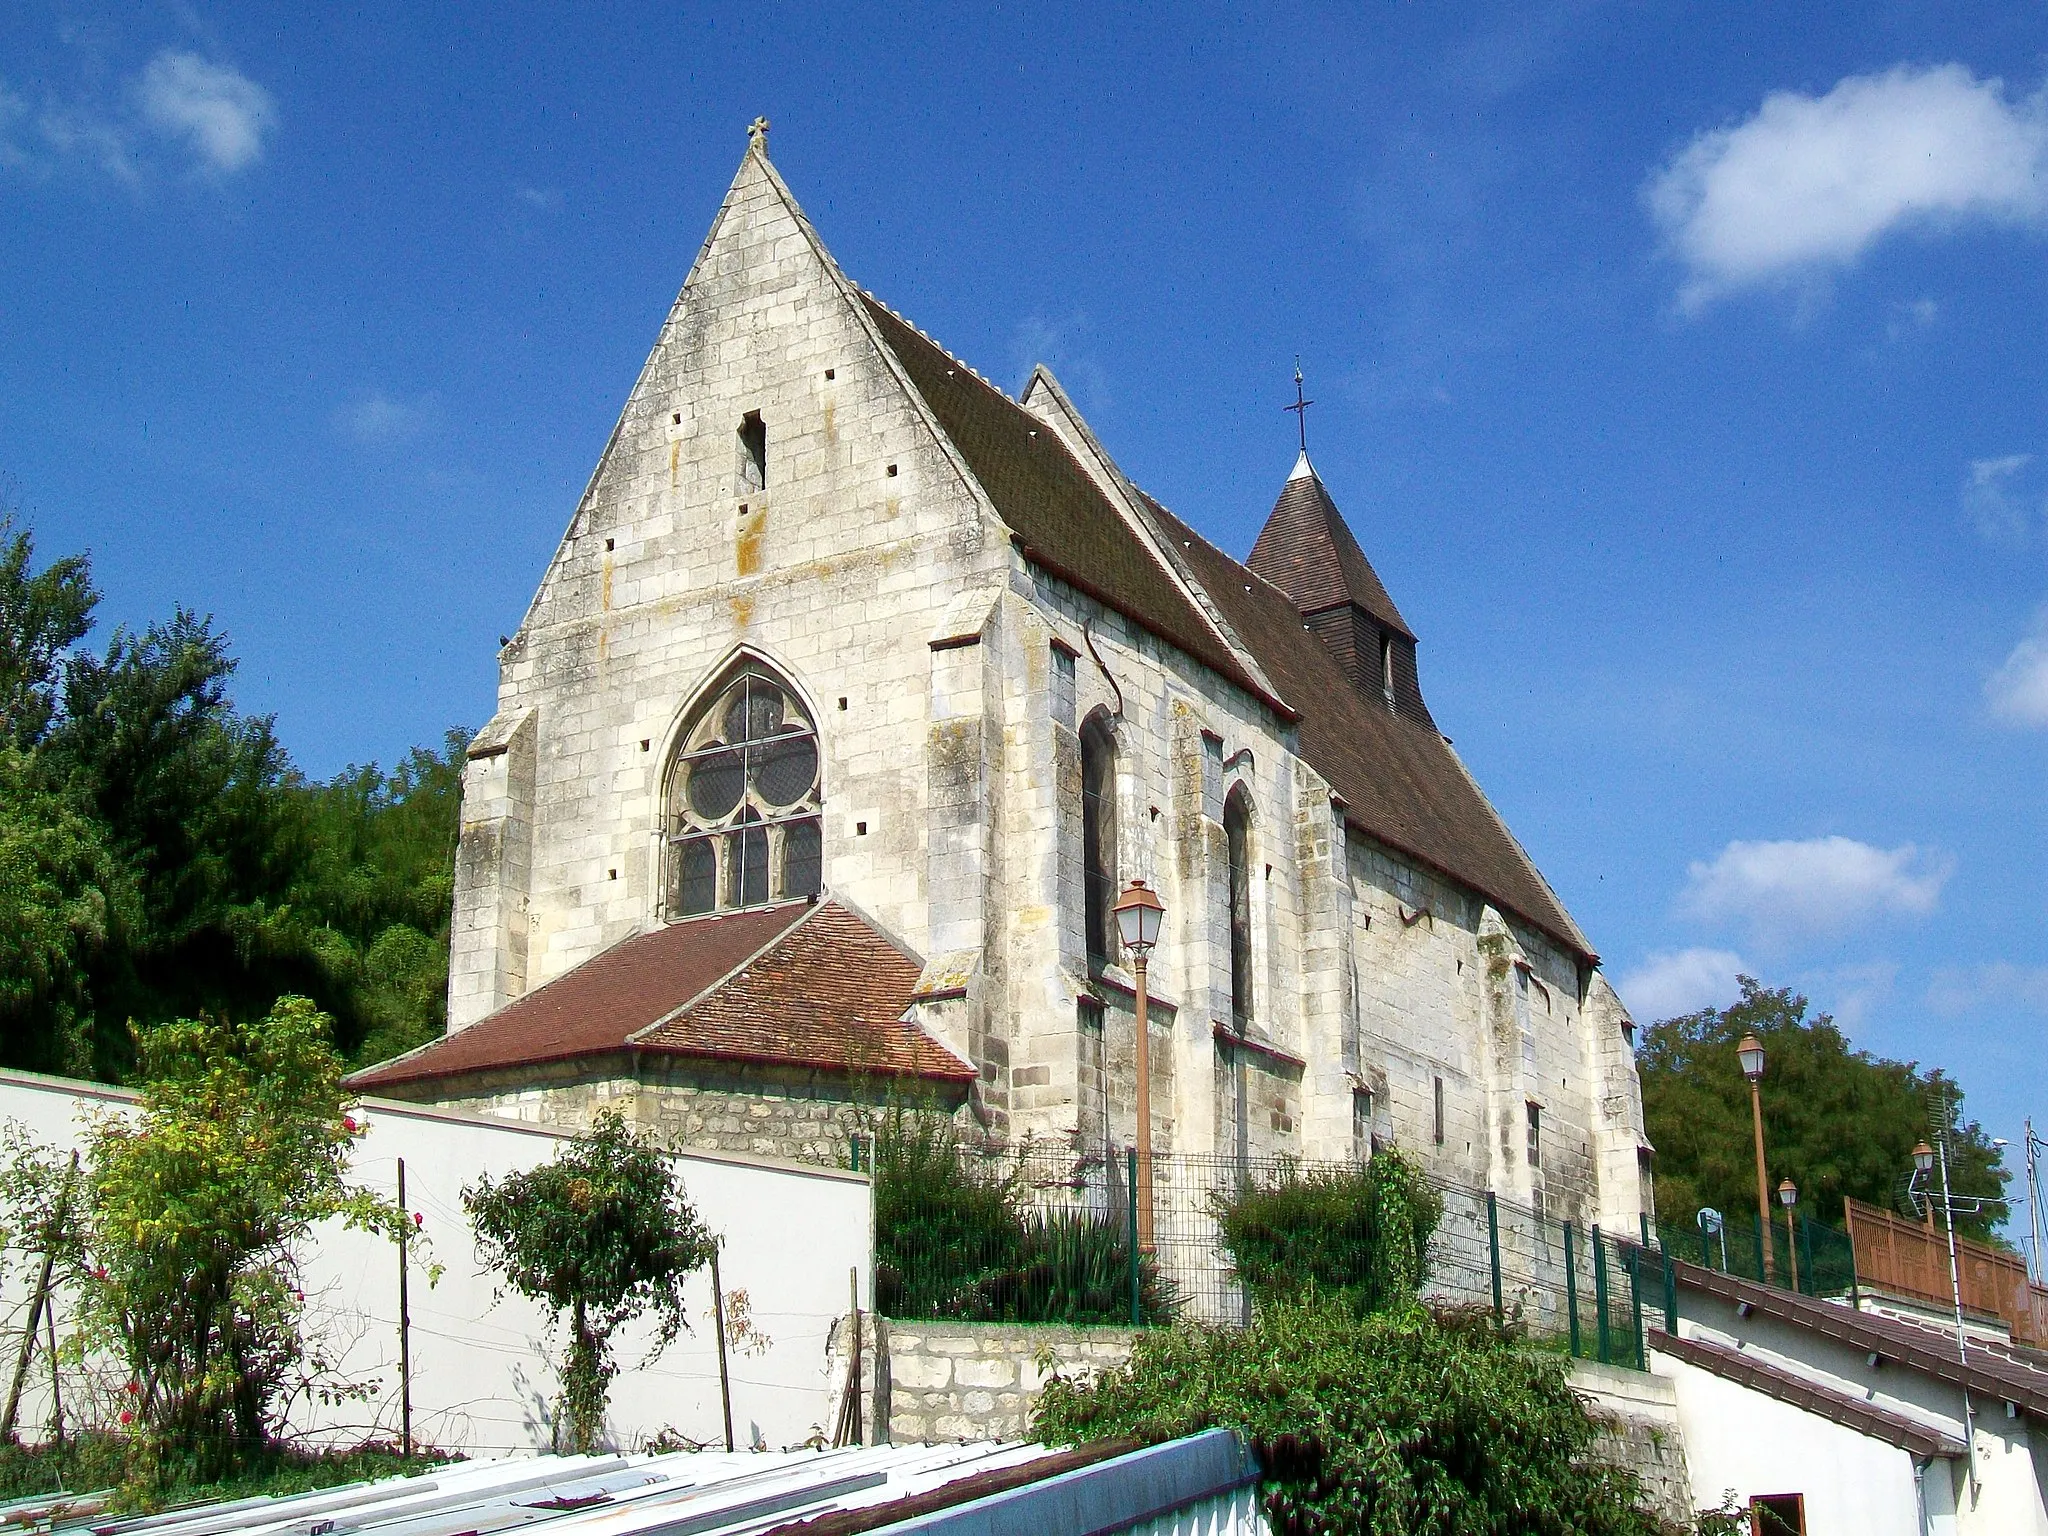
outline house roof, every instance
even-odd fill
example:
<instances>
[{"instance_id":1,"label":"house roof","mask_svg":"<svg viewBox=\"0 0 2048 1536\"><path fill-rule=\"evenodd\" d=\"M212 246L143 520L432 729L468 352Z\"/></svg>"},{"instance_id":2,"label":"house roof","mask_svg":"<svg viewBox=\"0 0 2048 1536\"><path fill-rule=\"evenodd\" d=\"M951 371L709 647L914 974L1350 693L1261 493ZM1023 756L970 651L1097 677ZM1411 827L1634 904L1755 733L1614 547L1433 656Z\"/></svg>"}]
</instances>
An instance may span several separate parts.
<instances>
[{"instance_id":1,"label":"house roof","mask_svg":"<svg viewBox=\"0 0 2048 1536\"><path fill-rule=\"evenodd\" d=\"M2048 1371L2023 1362L2011 1355L1968 1341L1959 1361L1954 1335L1890 1316L1794 1294L1672 1258L1670 1262L1678 1284L1819 1335L1987 1397L2002 1399L2033 1415L2048 1418Z\"/></svg>"},{"instance_id":2,"label":"house roof","mask_svg":"<svg viewBox=\"0 0 2048 1536\"><path fill-rule=\"evenodd\" d=\"M878 301L863 293L862 301L892 351L1029 559L1299 722L1301 753L1346 803L1346 816L1359 830L1433 867L1517 914L1590 961L1594 950L1441 736L1432 726L1366 700L1303 621L1304 607L1287 590L1216 549L1140 490L1142 504L1181 545L1182 566L1272 685L1257 681L1125 516L1050 427ZM1292 479L1276 510L1301 508L1305 527L1319 520L1342 568L1335 601L1358 599L1376 619L1410 633L1311 470L1309 499Z\"/></svg>"},{"instance_id":3,"label":"house roof","mask_svg":"<svg viewBox=\"0 0 2048 1536\"><path fill-rule=\"evenodd\" d=\"M830 899L733 912L662 926L613 946L461 1031L348 1078L351 1089L373 1091L503 1069L637 1053L959 1082L972 1081L975 1071L917 1026L903 1021L922 968L858 914Z\"/></svg>"},{"instance_id":4,"label":"house roof","mask_svg":"<svg viewBox=\"0 0 2048 1536\"><path fill-rule=\"evenodd\" d=\"M1696 1336L1674 1336L1657 1330L1649 1336L1650 1347L1734 1383L1756 1391L1922 1457L1960 1457L1966 1453L1962 1441L1909 1416L1823 1385L1742 1349Z\"/></svg>"},{"instance_id":5,"label":"house roof","mask_svg":"<svg viewBox=\"0 0 2048 1536\"><path fill-rule=\"evenodd\" d=\"M1304 615L1348 604L1356 605L1382 625L1413 641L1414 637L1304 452L1299 458L1246 561L1247 567L1285 592Z\"/></svg>"}]
</instances>

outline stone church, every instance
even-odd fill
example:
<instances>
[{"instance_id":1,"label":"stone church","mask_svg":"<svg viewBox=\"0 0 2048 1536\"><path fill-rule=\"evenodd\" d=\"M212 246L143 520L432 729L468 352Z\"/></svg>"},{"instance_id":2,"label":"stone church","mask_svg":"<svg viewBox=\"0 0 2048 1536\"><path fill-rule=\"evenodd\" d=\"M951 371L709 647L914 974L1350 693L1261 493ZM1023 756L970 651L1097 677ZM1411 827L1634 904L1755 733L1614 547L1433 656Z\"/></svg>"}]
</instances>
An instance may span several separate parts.
<instances>
[{"instance_id":1,"label":"stone church","mask_svg":"<svg viewBox=\"0 0 2048 1536\"><path fill-rule=\"evenodd\" d=\"M1044 367L1012 398L839 270L772 165L761 123L501 666L497 713L467 749L446 1037L351 1079L358 1090L562 1125L611 1104L676 1142L843 1163L866 1108L905 1092L936 1099L992 1140L1121 1148L1134 1130L1134 982L1108 910L1129 880L1150 882L1167 910L1149 974L1153 1142L1162 1151L1351 1160L1396 1143L1448 1180L1629 1230L1648 1195L1632 1024L1584 936L1436 727L1420 684L1416 638L1303 453L1242 564L1130 482Z\"/></svg>"}]
</instances>

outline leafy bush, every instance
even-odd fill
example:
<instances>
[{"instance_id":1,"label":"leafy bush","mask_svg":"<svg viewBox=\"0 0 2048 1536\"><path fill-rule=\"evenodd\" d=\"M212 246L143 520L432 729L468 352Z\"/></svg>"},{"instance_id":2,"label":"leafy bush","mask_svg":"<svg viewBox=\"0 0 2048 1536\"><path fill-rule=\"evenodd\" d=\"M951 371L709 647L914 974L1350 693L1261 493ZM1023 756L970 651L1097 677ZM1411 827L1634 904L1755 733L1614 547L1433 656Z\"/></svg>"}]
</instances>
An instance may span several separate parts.
<instances>
[{"instance_id":1,"label":"leafy bush","mask_svg":"<svg viewBox=\"0 0 2048 1536\"><path fill-rule=\"evenodd\" d=\"M947 1115L898 1104L885 1109L877 1124L874 1146L876 1310L893 1317L1041 1323L1128 1323L1131 1315L1128 1235L1125 1220L1109 1212L1035 1210L1015 1175L974 1166ZM1140 1271L1140 1312L1148 1323L1167 1319L1172 1301L1151 1260Z\"/></svg>"},{"instance_id":2,"label":"leafy bush","mask_svg":"<svg viewBox=\"0 0 2048 1536\"><path fill-rule=\"evenodd\" d=\"M1274 1182L1253 1185L1215 1202L1222 1243L1237 1275L1260 1307L1313 1295L1338 1298L1361 1314L1413 1306L1425 1275L1427 1245L1442 1214L1442 1200L1399 1151L1388 1148L1360 1167L1316 1169L1305 1174L1291 1167Z\"/></svg>"},{"instance_id":3,"label":"leafy bush","mask_svg":"<svg viewBox=\"0 0 2048 1536\"><path fill-rule=\"evenodd\" d=\"M352 1449L314 1452L274 1445L250 1460L231 1480L204 1484L171 1483L159 1495L190 1503L263 1495L282 1497L345 1483L419 1474L456 1459L444 1452L418 1450L408 1459L390 1444L367 1443ZM0 1443L0 1500L30 1497L63 1489L81 1493L130 1485L114 1502L116 1507L137 1507L127 1470L134 1447L129 1437L96 1431L70 1437L63 1443L32 1448Z\"/></svg>"},{"instance_id":4,"label":"leafy bush","mask_svg":"<svg viewBox=\"0 0 2048 1536\"><path fill-rule=\"evenodd\" d=\"M1249 1329L1184 1325L1140 1335L1131 1359L1084 1386L1055 1377L1041 1398L1034 1435L1048 1444L1071 1445L1112 1437L1157 1442L1221 1426L1241 1432L1260 1459L1266 1512L1278 1536L1342 1533L1381 1536L1589 1533L1593 1536L1655 1536L1657 1519L1637 1507L1641 1487L1632 1473L1586 1457L1598 1430L1570 1388L1568 1361L1529 1350L1487 1328L1446 1329L1419 1308L1361 1317L1348 1305L1327 1299L1308 1305L1265 1304Z\"/></svg>"},{"instance_id":5,"label":"leafy bush","mask_svg":"<svg viewBox=\"0 0 2048 1536\"><path fill-rule=\"evenodd\" d=\"M285 1409L297 1392L318 1387L328 1396L360 1395L367 1387L325 1381L326 1364L307 1350L298 1250L317 1223L330 1219L396 1236L407 1219L395 1205L348 1183L344 1172L360 1127L347 1113L328 1019L303 998L286 997L266 1017L245 1021L183 1020L157 1027L137 1039L145 1083L134 1119L108 1110L88 1125L82 1219L70 1224L62 1257L81 1298L85 1350L119 1357L127 1373L120 1423L134 1426L128 1477L144 1489L219 1481L272 1454Z\"/></svg>"},{"instance_id":6,"label":"leafy bush","mask_svg":"<svg viewBox=\"0 0 2048 1536\"><path fill-rule=\"evenodd\" d=\"M561 1370L567 1437L571 1451L594 1451L601 1435L610 1382L617 1370L609 1339L618 1327L651 1309L659 1322L653 1352L658 1354L687 1326L683 1287L686 1276L710 1262L716 1241L699 1221L665 1155L614 1111L605 1111L549 1163L495 1182L485 1177L462 1197L487 1263L502 1274L510 1288L570 1318L570 1335Z\"/></svg>"}]
</instances>

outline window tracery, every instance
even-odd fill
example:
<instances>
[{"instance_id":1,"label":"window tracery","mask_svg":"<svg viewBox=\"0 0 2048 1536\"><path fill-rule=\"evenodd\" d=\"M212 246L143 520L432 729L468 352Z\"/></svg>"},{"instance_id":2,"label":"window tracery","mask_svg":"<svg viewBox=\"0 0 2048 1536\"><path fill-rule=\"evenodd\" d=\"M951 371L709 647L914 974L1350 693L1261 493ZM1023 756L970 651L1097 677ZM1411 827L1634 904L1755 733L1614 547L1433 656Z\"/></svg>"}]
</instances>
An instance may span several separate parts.
<instances>
[{"instance_id":1,"label":"window tracery","mask_svg":"<svg viewBox=\"0 0 2048 1536\"><path fill-rule=\"evenodd\" d=\"M742 665L701 705L683 733L667 779L665 914L671 919L815 896L822 887L820 748L815 724L793 691L764 665L751 661Z\"/></svg>"}]
</instances>

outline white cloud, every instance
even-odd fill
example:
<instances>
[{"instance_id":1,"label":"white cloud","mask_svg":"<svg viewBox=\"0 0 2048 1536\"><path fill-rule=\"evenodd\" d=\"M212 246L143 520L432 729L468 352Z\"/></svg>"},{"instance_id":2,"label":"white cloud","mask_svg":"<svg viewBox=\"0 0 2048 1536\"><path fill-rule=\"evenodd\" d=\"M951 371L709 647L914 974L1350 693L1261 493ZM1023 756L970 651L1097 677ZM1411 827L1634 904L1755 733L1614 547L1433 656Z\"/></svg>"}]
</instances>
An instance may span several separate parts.
<instances>
[{"instance_id":1,"label":"white cloud","mask_svg":"<svg viewBox=\"0 0 2048 1536\"><path fill-rule=\"evenodd\" d=\"M558 207L563 200L560 188L543 187L515 182L512 188L514 194L518 199L536 210L551 211Z\"/></svg>"},{"instance_id":2,"label":"white cloud","mask_svg":"<svg viewBox=\"0 0 2048 1536\"><path fill-rule=\"evenodd\" d=\"M1880 960L1836 967L1799 977L1799 990L1822 1002L1840 1028L1853 1033L1883 1004L1889 1001L1894 994L1900 966L1894 961Z\"/></svg>"},{"instance_id":3,"label":"white cloud","mask_svg":"<svg viewBox=\"0 0 2048 1536\"><path fill-rule=\"evenodd\" d=\"M426 394L410 399L396 398L379 391L374 391L335 412L335 426L344 435L364 446L385 447L414 441L431 429L438 417L438 401L434 395Z\"/></svg>"},{"instance_id":4,"label":"white cloud","mask_svg":"<svg viewBox=\"0 0 2048 1536\"><path fill-rule=\"evenodd\" d=\"M203 168L223 175L241 171L261 158L265 138L275 124L275 108L268 92L232 67L211 62L191 52L165 48L145 66L137 83L137 98L145 120L161 134L183 141Z\"/></svg>"},{"instance_id":5,"label":"white cloud","mask_svg":"<svg viewBox=\"0 0 2048 1536\"><path fill-rule=\"evenodd\" d=\"M1882 74L1848 77L1819 98L1786 91L1770 94L1754 114L1736 125L1702 132L1651 179L1644 196L1670 250L1689 270L1680 301L1692 309L1725 292L1848 266L1884 234L1901 227L1944 227L1970 219L2036 224L2048 216L2048 103L2040 96L2011 103L1999 79L1979 80L1960 63L1917 69L1903 64Z\"/></svg>"},{"instance_id":6,"label":"white cloud","mask_svg":"<svg viewBox=\"0 0 2048 1536\"><path fill-rule=\"evenodd\" d=\"M1100 363L1092 343L1093 323L1086 314L1075 314L1058 320L1036 315L1025 318L1013 332L1012 347L1019 377L1027 380L1034 365L1042 363L1054 373L1080 406L1093 410L1109 404L1108 375Z\"/></svg>"},{"instance_id":7,"label":"white cloud","mask_svg":"<svg viewBox=\"0 0 2048 1536\"><path fill-rule=\"evenodd\" d=\"M1950 967L1936 971L1927 991L1927 1005L1936 1012L1952 1017L1988 1007L2016 1005L2032 1011L2048 1013L2048 966L2022 966L2003 961L1968 967Z\"/></svg>"},{"instance_id":8,"label":"white cloud","mask_svg":"<svg viewBox=\"0 0 2048 1536\"><path fill-rule=\"evenodd\" d=\"M2034 530L2037 520L2048 511L2048 500L2024 483L2035 456L2030 453L2016 453L1971 461L1962 492L1962 504L1966 516L1982 538L2011 544L2026 539Z\"/></svg>"},{"instance_id":9,"label":"white cloud","mask_svg":"<svg viewBox=\"0 0 2048 1536\"><path fill-rule=\"evenodd\" d=\"M113 94L89 93L69 102L50 97L35 107L0 82L0 166L42 178L75 168L93 170L132 186L141 184L152 163L151 140L174 146L198 170L217 177L241 171L258 161L277 117L269 92L237 71L188 51L165 48Z\"/></svg>"},{"instance_id":10,"label":"white cloud","mask_svg":"<svg viewBox=\"0 0 2048 1536\"><path fill-rule=\"evenodd\" d=\"M1925 915L1933 910L1953 866L1950 860L1908 844L1887 851L1840 835L1797 841L1733 841L1711 862L1693 862L1679 907L1686 915L1708 922L1743 922L1760 938L1782 940L1796 935L1840 933L1878 915Z\"/></svg>"},{"instance_id":11,"label":"white cloud","mask_svg":"<svg viewBox=\"0 0 2048 1536\"><path fill-rule=\"evenodd\" d=\"M1985 696L1992 715L2004 724L2024 728L2048 726L2048 607L2037 613L2030 631L2016 645L1998 669L1985 681Z\"/></svg>"},{"instance_id":12,"label":"white cloud","mask_svg":"<svg viewBox=\"0 0 2048 1536\"><path fill-rule=\"evenodd\" d=\"M1646 1023L1696 1012L1704 1007L1726 1005L1739 995L1738 976L1750 971L1738 954L1730 951L1707 948L1690 948L1678 951L1655 952L1615 981L1615 987L1635 1018Z\"/></svg>"}]
</instances>

